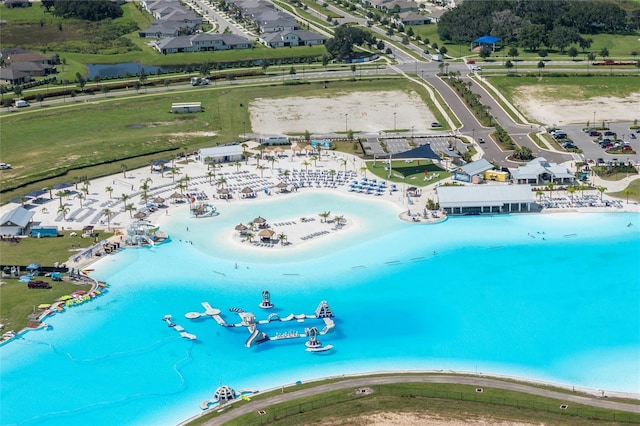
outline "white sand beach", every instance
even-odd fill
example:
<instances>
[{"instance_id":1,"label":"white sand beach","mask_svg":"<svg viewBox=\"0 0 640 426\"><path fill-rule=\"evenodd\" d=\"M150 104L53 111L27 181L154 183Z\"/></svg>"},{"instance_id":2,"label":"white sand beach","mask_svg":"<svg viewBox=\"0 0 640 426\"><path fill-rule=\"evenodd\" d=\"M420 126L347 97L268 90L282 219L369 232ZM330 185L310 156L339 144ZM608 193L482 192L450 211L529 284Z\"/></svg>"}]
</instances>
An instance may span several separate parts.
<instances>
[{"instance_id":1,"label":"white sand beach","mask_svg":"<svg viewBox=\"0 0 640 426\"><path fill-rule=\"evenodd\" d=\"M331 152L310 166L302 164L308 159L306 155L297 155L289 148L283 152L277 167L258 170L255 158L239 165L225 164L216 168L216 176L223 175L234 193L230 201L217 198L218 187L215 178L208 176L207 166L190 158L177 160L174 164L181 172L175 177L168 173L161 174L146 167L107 177L91 180L88 193L80 205L81 200L72 196L61 200L54 195L51 200L48 193L43 195L41 202L31 209L35 214L33 220L34 226L57 226L62 230L77 230L79 235L84 227L93 226L97 229L125 232L126 227L138 220L136 215L146 208L140 187L148 178L150 203L157 197L163 197L168 207L149 213L144 219L159 225L180 209L189 209L189 202L173 203L172 195L181 192L176 187L178 179L189 175L189 185L183 192L203 194L214 207L217 203L252 203L285 201L292 193L282 193L277 186L281 181L277 168L324 176L331 170L342 174L345 183L334 186L317 183L297 189L297 191L336 191L345 196L373 199L394 205L399 219L420 224L438 222L446 217L441 213L436 219L430 215L425 219L420 215L429 199L437 200L436 183L422 188L420 196L413 199L411 205L407 204L406 189L408 184L398 184L395 191L389 191L391 183L383 191L366 193L350 192L348 180L361 180L365 177L359 169L365 164L361 159L340 152ZM359 217L344 217L339 226L333 221L341 212L332 212L325 223L318 211L310 211L306 220L296 217L272 227L275 232L269 240L263 241L259 236L260 228L249 231L254 235L249 242L246 236L230 228L227 239L228 244L241 245L253 250L292 250L321 240L325 241L338 233L342 235L359 226ZM544 213L620 211L614 207L577 207L558 209L544 209ZM596 180L596 185L603 185L611 192L623 190L634 177L630 177L616 182ZM255 191L255 197L242 198L241 190L248 181L259 183L260 188L269 188L268 196L263 190ZM622 203L622 210L640 211L638 203ZM81 266L95 259L77 259L78 263L71 261L66 262L68 266ZM128 196L126 203L135 206L133 211L124 211L123 195ZM68 211L67 216L57 212L60 203L64 203ZM17 204L7 204L0 209L0 214L15 207ZM109 222L103 212L108 208L112 213ZM112 241L121 241L121 236L113 236ZM251 143L249 149L255 148L258 143ZM559 195L566 195L559 191L555 192ZM68 259L59 259L63 263Z\"/></svg>"}]
</instances>

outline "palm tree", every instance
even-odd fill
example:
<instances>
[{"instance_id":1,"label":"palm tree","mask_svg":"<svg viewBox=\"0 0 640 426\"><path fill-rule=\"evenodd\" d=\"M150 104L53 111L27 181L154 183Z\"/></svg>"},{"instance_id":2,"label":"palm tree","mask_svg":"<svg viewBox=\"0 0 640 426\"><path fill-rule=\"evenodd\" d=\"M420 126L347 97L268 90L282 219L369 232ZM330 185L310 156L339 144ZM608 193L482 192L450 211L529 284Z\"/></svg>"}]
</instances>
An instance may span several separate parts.
<instances>
[{"instance_id":1,"label":"palm tree","mask_svg":"<svg viewBox=\"0 0 640 426\"><path fill-rule=\"evenodd\" d=\"M625 188L627 189L623 190L623 194L627 195L626 196L626 204L629 204L629 196L635 194L630 188Z\"/></svg>"},{"instance_id":2,"label":"palm tree","mask_svg":"<svg viewBox=\"0 0 640 426\"><path fill-rule=\"evenodd\" d=\"M110 219L114 212L107 208L103 210L102 215L105 216L106 216L108 225L107 230L107 232L110 232Z\"/></svg>"},{"instance_id":3,"label":"palm tree","mask_svg":"<svg viewBox=\"0 0 640 426\"><path fill-rule=\"evenodd\" d=\"M224 187L227 182L227 180L223 177L221 176L217 181L217 183L218 187L224 189Z\"/></svg>"},{"instance_id":4,"label":"palm tree","mask_svg":"<svg viewBox=\"0 0 640 426\"><path fill-rule=\"evenodd\" d=\"M333 182L334 178L335 174L336 176L336 170L332 169L331 168L328 172L329 176L331 176L331 179Z\"/></svg>"},{"instance_id":5,"label":"palm tree","mask_svg":"<svg viewBox=\"0 0 640 426\"><path fill-rule=\"evenodd\" d=\"M327 211L317 214L321 217L322 221L322 222L326 222L327 219L330 215L330 211Z\"/></svg>"},{"instance_id":6,"label":"palm tree","mask_svg":"<svg viewBox=\"0 0 640 426\"><path fill-rule=\"evenodd\" d=\"M125 206L124 210L129 212L130 214L130 218L134 217L133 216L133 211L137 210L136 209L132 203L130 203Z\"/></svg>"},{"instance_id":7,"label":"palm tree","mask_svg":"<svg viewBox=\"0 0 640 426\"><path fill-rule=\"evenodd\" d=\"M317 167L317 163L318 157L317 155L312 155L310 159L314 162L314 167Z\"/></svg>"},{"instance_id":8,"label":"palm tree","mask_svg":"<svg viewBox=\"0 0 640 426\"><path fill-rule=\"evenodd\" d=\"M188 185L191 179L190 178L186 173L185 176L183 178L179 179L184 182L185 188L186 189L188 190Z\"/></svg>"},{"instance_id":9,"label":"palm tree","mask_svg":"<svg viewBox=\"0 0 640 426\"><path fill-rule=\"evenodd\" d=\"M336 228L338 228L342 226L342 223L344 219L344 216L340 215L334 217L333 221L336 225Z\"/></svg>"},{"instance_id":10,"label":"palm tree","mask_svg":"<svg viewBox=\"0 0 640 426\"><path fill-rule=\"evenodd\" d=\"M124 164L121 164L121 169L123 173L123 177L126 178L126 172L128 168L126 164L122 163Z\"/></svg>"},{"instance_id":11,"label":"palm tree","mask_svg":"<svg viewBox=\"0 0 640 426\"><path fill-rule=\"evenodd\" d=\"M541 190L537 190L536 193L536 195L540 201L541 198L544 193L545 192Z\"/></svg>"},{"instance_id":12,"label":"palm tree","mask_svg":"<svg viewBox=\"0 0 640 426\"><path fill-rule=\"evenodd\" d=\"M245 233L245 241L253 242L252 241L254 237L255 237L253 233L249 231Z\"/></svg>"},{"instance_id":13,"label":"palm tree","mask_svg":"<svg viewBox=\"0 0 640 426\"><path fill-rule=\"evenodd\" d=\"M284 245L285 240L287 240L287 238L286 234L282 233L281 232L278 236L278 240L280 241L281 245Z\"/></svg>"},{"instance_id":14,"label":"palm tree","mask_svg":"<svg viewBox=\"0 0 640 426\"><path fill-rule=\"evenodd\" d=\"M364 166L361 166L359 170L364 177L366 177L367 167L363 165Z\"/></svg>"},{"instance_id":15,"label":"palm tree","mask_svg":"<svg viewBox=\"0 0 640 426\"><path fill-rule=\"evenodd\" d=\"M53 185L49 185L44 189L50 192L49 193L50 199L54 198L53 197L52 190L54 189Z\"/></svg>"},{"instance_id":16,"label":"palm tree","mask_svg":"<svg viewBox=\"0 0 640 426\"><path fill-rule=\"evenodd\" d=\"M286 168L283 172L283 176L286 178L288 178L289 177L291 172L287 169Z\"/></svg>"},{"instance_id":17,"label":"palm tree","mask_svg":"<svg viewBox=\"0 0 640 426\"><path fill-rule=\"evenodd\" d=\"M261 165L258 165L257 168L259 171L260 169L261 177L263 177L263 173L265 168L265 166Z\"/></svg>"},{"instance_id":18,"label":"palm tree","mask_svg":"<svg viewBox=\"0 0 640 426\"><path fill-rule=\"evenodd\" d=\"M348 163L347 159L341 159L340 161L340 165L344 167L344 170L346 174L347 164Z\"/></svg>"},{"instance_id":19,"label":"palm tree","mask_svg":"<svg viewBox=\"0 0 640 426\"><path fill-rule=\"evenodd\" d=\"M80 203L80 207L82 210L83 206L82 200L86 198L84 194L81 192L80 192L76 194L76 198L79 199Z\"/></svg>"},{"instance_id":20,"label":"palm tree","mask_svg":"<svg viewBox=\"0 0 640 426\"><path fill-rule=\"evenodd\" d=\"M143 194L141 194L141 201L142 199L145 203L145 205L148 205L147 201L151 198L151 194L150 196L147 192L143 192Z\"/></svg>"},{"instance_id":21,"label":"palm tree","mask_svg":"<svg viewBox=\"0 0 640 426\"><path fill-rule=\"evenodd\" d=\"M301 164L305 166L305 170L307 171L308 170L308 166L312 165L307 161L306 160Z\"/></svg>"},{"instance_id":22,"label":"palm tree","mask_svg":"<svg viewBox=\"0 0 640 426\"><path fill-rule=\"evenodd\" d=\"M110 197L110 199L112 198L112 194L114 190L114 188L110 186L108 186L105 188L105 192L109 193Z\"/></svg>"},{"instance_id":23,"label":"palm tree","mask_svg":"<svg viewBox=\"0 0 640 426\"><path fill-rule=\"evenodd\" d=\"M61 190L59 191L57 191L55 195L58 197L59 197L59 202L61 207L63 205L62 203L62 199L65 195L66 197L66 192Z\"/></svg>"},{"instance_id":24,"label":"palm tree","mask_svg":"<svg viewBox=\"0 0 640 426\"><path fill-rule=\"evenodd\" d=\"M175 175L179 174L180 172L178 168L174 167L172 167L169 171L172 177L172 183L175 183Z\"/></svg>"},{"instance_id":25,"label":"palm tree","mask_svg":"<svg viewBox=\"0 0 640 426\"><path fill-rule=\"evenodd\" d=\"M212 178L215 177L215 172L208 171L207 174L207 176L209 180L209 184L212 185Z\"/></svg>"},{"instance_id":26,"label":"palm tree","mask_svg":"<svg viewBox=\"0 0 640 426\"><path fill-rule=\"evenodd\" d=\"M240 161L237 160L233 163L236 167L237 171L239 171L239 169L242 164Z\"/></svg>"},{"instance_id":27,"label":"palm tree","mask_svg":"<svg viewBox=\"0 0 640 426\"><path fill-rule=\"evenodd\" d=\"M550 197L548 198L552 199L553 197L552 198L553 193L553 189L555 185L553 182L550 182L550 183L546 185L546 187L550 192Z\"/></svg>"},{"instance_id":28,"label":"palm tree","mask_svg":"<svg viewBox=\"0 0 640 426\"><path fill-rule=\"evenodd\" d=\"M275 162L279 162L278 161L275 157L276 156L271 156L270 158L269 156L269 161L271 164L271 169L273 172L274 164Z\"/></svg>"},{"instance_id":29,"label":"palm tree","mask_svg":"<svg viewBox=\"0 0 640 426\"><path fill-rule=\"evenodd\" d=\"M600 193L600 201L601 203L603 198L603 194L607 189L607 188L603 186L599 186L597 189Z\"/></svg>"},{"instance_id":30,"label":"palm tree","mask_svg":"<svg viewBox=\"0 0 640 426\"><path fill-rule=\"evenodd\" d=\"M574 194L576 190L576 186L574 185L572 185L567 188L567 192L571 195L571 200L573 204L574 198L573 194Z\"/></svg>"},{"instance_id":31,"label":"palm tree","mask_svg":"<svg viewBox=\"0 0 640 426\"><path fill-rule=\"evenodd\" d=\"M180 193L183 194L185 189L186 189L186 186L182 180L182 179L178 181L178 183L175 188L180 190Z\"/></svg>"},{"instance_id":32,"label":"palm tree","mask_svg":"<svg viewBox=\"0 0 640 426\"><path fill-rule=\"evenodd\" d=\"M126 205L126 201L129 199L129 195L123 193L120 197L120 200L124 203L122 204Z\"/></svg>"},{"instance_id":33,"label":"palm tree","mask_svg":"<svg viewBox=\"0 0 640 426\"><path fill-rule=\"evenodd\" d=\"M60 205L57 211L58 213L63 215L63 220L66 220L66 214L68 214L70 210L67 206L63 205Z\"/></svg>"}]
</instances>

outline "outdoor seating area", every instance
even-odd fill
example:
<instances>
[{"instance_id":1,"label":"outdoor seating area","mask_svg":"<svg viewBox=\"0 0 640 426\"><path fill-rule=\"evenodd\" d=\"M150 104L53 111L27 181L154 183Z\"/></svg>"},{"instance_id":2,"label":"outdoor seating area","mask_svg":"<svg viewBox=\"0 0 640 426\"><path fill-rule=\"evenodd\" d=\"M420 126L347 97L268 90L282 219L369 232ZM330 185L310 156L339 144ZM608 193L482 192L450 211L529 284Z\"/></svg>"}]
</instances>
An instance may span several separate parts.
<instances>
[{"instance_id":1,"label":"outdoor seating area","mask_svg":"<svg viewBox=\"0 0 640 426\"><path fill-rule=\"evenodd\" d=\"M335 188L346 185L349 181L357 177L356 171L346 171L316 170L298 169L294 168L288 175L283 169L278 169L278 178L283 182L295 188L311 187L322 188Z\"/></svg>"},{"instance_id":2,"label":"outdoor seating area","mask_svg":"<svg viewBox=\"0 0 640 426\"><path fill-rule=\"evenodd\" d=\"M612 200L602 199L598 194L586 194L582 196L558 196L549 198L549 197L541 199L540 204L543 208L566 208L589 207L610 207L623 208L623 201L619 200Z\"/></svg>"},{"instance_id":3,"label":"outdoor seating area","mask_svg":"<svg viewBox=\"0 0 640 426\"><path fill-rule=\"evenodd\" d=\"M360 180L353 180L350 185L349 190L351 192L362 193L367 194L382 195L387 189L391 192L397 190L395 183L388 187L385 180L380 182L376 179L369 179L364 177Z\"/></svg>"}]
</instances>

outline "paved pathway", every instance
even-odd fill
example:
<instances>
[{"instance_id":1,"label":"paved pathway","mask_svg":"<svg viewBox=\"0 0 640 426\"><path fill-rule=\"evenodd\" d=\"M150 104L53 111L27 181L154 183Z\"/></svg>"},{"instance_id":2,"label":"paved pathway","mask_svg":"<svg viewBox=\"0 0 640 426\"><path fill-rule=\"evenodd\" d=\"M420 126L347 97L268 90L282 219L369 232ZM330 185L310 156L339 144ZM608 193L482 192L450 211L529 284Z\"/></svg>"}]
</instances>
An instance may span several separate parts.
<instances>
[{"instance_id":1,"label":"paved pathway","mask_svg":"<svg viewBox=\"0 0 640 426\"><path fill-rule=\"evenodd\" d=\"M384 384L397 383L436 383L463 384L481 387L490 387L514 391L561 400L567 404L576 403L594 407L640 413L640 405L629 404L612 401L606 399L559 392L523 384L503 381L489 378L452 375L435 375L413 376L400 375L396 376L365 377L349 379L343 381L325 384L284 394L277 394L264 400L254 401L235 408L219 416L204 423L208 426L221 425L242 415L260 410L268 406L295 399L319 394L339 389L345 389Z\"/></svg>"}]
</instances>

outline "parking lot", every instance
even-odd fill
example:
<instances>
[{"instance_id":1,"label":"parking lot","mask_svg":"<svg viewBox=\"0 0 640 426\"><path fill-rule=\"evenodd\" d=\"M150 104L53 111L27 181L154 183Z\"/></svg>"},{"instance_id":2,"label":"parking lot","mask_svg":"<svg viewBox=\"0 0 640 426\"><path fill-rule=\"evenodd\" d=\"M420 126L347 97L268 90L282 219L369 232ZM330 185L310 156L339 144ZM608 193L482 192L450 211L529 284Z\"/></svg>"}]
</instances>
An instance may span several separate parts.
<instances>
[{"instance_id":1,"label":"parking lot","mask_svg":"<svg viewBox=\"0 0 640 426\"><path fill-rule=\"evenodd\" d=\"M596 160L601 157L605 162L616 160L625 162L630 161L636 164L640 164L640 133L629 128L632 123L607 123L610 132L612 132L616 135L605 135L605 130L596 130L602 135L598 136L595 133L591 136L583 130L585 126L577 125L571 125L561 126L560 129L566 133L567 139L572 141L583 152L579 155L586 160ZM608 138L612 144L619 143L619 148L624 150L624 145L629 146L632 151L626 152L609 153L598 143L593 141L601 141ZM564 140L558 140L561 144Z\"/></svg>"},{"instance_id":2,"label":"parking lot","mask_svg":"<svg viewBox=\"0 0 640 426\"><path fill-rule=\"evenodd\" d=\"M402 153L423 145L429 143L433 151L437 154L443 153L451 157L459 157L458 152L463 153L467 151L466 145L458 139L452 136L439 136L435 137L414 137L415 146L409 146L409 138L383 138L385 139L373 138L368 139L363 144L370 155L381 156L386 156L390 153L392 155ZM450 141L455 144L455 149L450 149ZM382 146L381 142L386 145L386 153Z\"/></svg>"}]
</instances>

